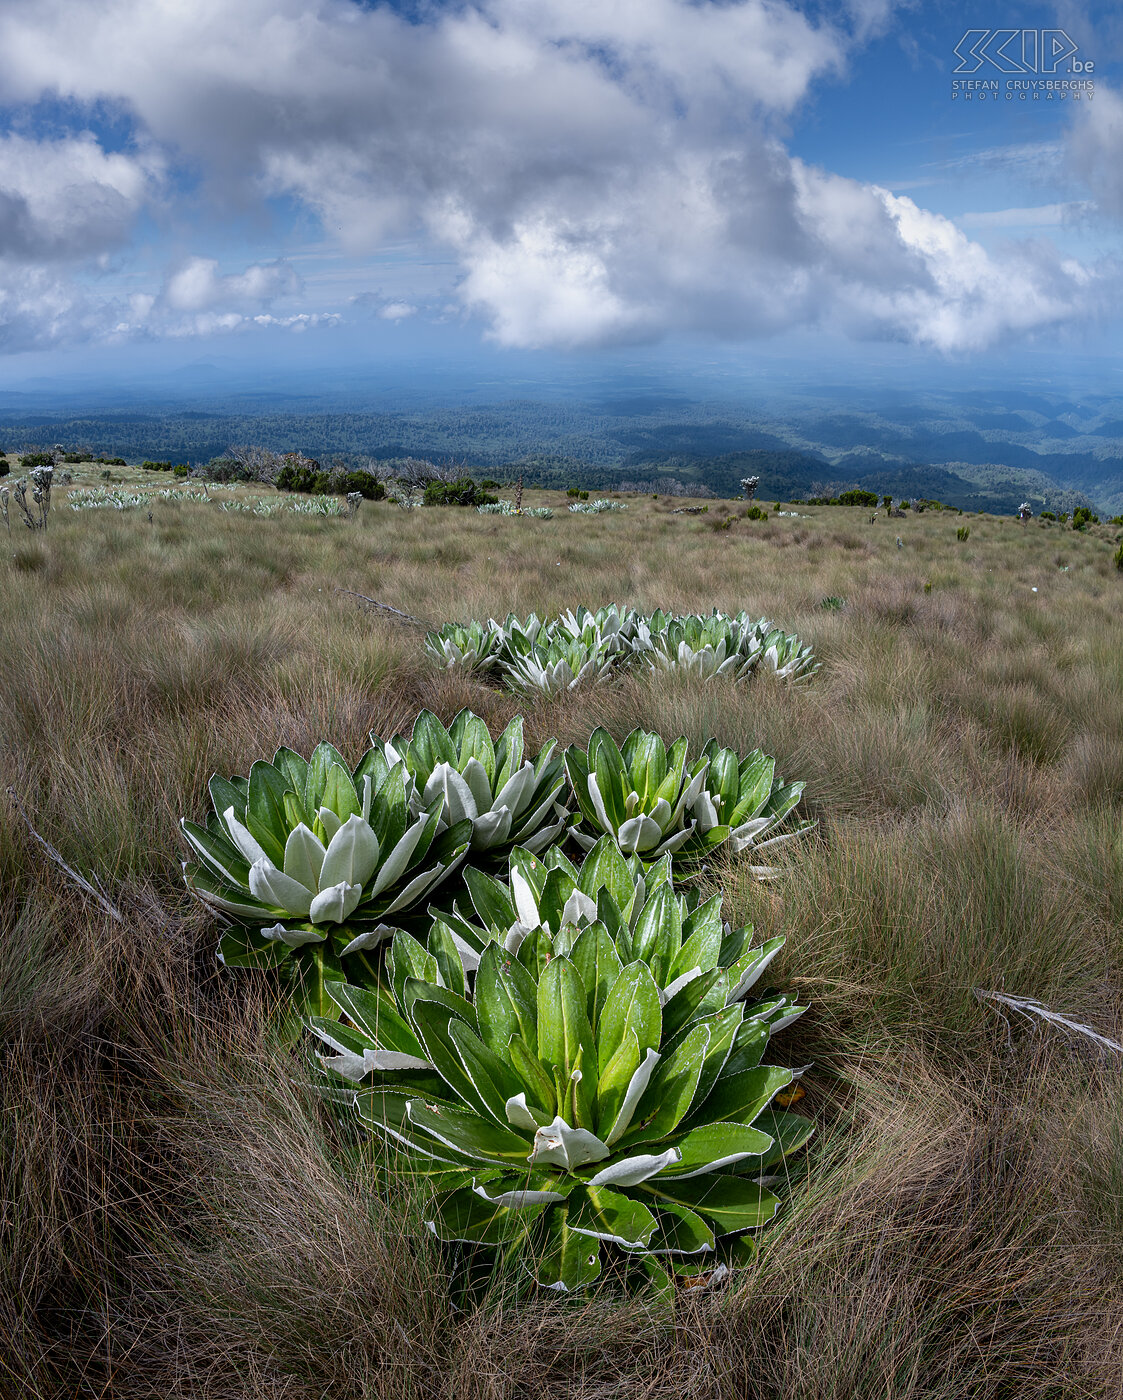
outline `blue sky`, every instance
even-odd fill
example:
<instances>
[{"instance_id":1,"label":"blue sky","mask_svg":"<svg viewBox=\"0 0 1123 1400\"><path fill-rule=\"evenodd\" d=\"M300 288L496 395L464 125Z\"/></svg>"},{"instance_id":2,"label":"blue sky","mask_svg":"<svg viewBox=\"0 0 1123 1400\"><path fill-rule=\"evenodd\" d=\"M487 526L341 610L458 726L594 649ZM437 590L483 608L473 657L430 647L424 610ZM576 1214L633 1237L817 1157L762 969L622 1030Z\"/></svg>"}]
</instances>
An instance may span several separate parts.
<instances>
[{"instance_id":1,"label":"blue sky","mask_svg":"<svg viewBox=\"0 0 1123 1400\"><path fill-rule=\"evenodd\" d=\"M636 363L900 365L1041 366L1077 357L1117 374L1123 269L1118 255L1123 199L1122 17L1112 8L862 1L814 7L754 0L515 0L387 7L342 0L194 0L0 0L0 384L162 371L199 361L297 369L325 379L337 365L472 362L500 377ZM953 100L954 48L966 30L1063 30L1095 69L1093 101ZM976 76L1003 78L988 62Z\"/></svg>"}]
</instances>

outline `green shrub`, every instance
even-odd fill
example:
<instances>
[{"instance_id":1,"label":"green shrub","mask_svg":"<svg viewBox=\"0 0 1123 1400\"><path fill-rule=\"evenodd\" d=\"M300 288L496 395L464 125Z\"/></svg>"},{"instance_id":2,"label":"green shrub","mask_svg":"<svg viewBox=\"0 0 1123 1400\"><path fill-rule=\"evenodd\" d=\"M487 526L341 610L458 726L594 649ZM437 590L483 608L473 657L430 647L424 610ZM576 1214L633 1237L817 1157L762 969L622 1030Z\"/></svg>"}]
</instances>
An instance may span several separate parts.
<instances>
[{"instance_id":1,"label":"green shrub","mask_svg":"<svg viewBox=\"0 0 1123 1400\"><path fill-rule=\"evenodd\" d=\"M425 487L423 501L424 506L449 506L472 507L497 503L497 498L488 494L471 478L465 475L452 482L432 481Z\"/></svg>"},{"instance_id":2,"label":"green shrub","mask_svg":"<svg viewBox=\"0 0 1123 1400\"><path fill-rule=\"evenodd\" d=\"M1113 556L1114 563L1117 569L1123 571L1123 544L1122 542Z\"/></svg>"},{"instance_id":3,"label":"green shrub","mask_svg":"<svg viewBox=\"0 0 1123 1400\"><path fill-rule=\"evenodd\" d=\"M753 503L744 513L743 518L754 521L768 520L768 513Z\"/></svg>"},{"instance_id":4,"label":"green shrub","mask_svg":"<svg viewBox=\"0 0 1123 1400\"><path fill-rule=\"evenodd\" d=\"M961 542L965 542L969 539L970 533L970 526L962 526L957 529L956 534L957 540Z\"/></svg>"},{"instance_id":5,"label":"green shrub","mask_svg":"<svg viewBox=\"0 0 1123 1400\"><path fill-rule=\"evenodd\" d=\"M87 450L71 452L63 454L63 461L68 464L79 464L84 462L93 461L93 453Z\"/></svg>"},{"instance_id":6,"label":"green shrub","mask_svg":"<svg viewBox=\"0 0 1123 1400\"><path fill-rule=\"evenodd\" d=\"M1050 521L1056 521L1057 517L1053 512L1046 510L1042 510L1038 519Z\"/></svg>"},{"instance_id":7,"label":"green shrub","mask_svg":"<svg viewBox=\"0 0 1123 1400\"><path fill-rule=\"evenodd\" d=\"M319 464L313 460L305 462L290 461L279 471L275 483L278 489L307 494L328 494L331 489L331 474L320 469Z\"/></svg>"},{"instance_id":8,"label":"green shrub","mask_svg":"<svg viewBox=\"0 0 1123 1400\"><path fill-rule=\"evenodd\" d=\"M21 470L28 471L40 467L50 467L54 465L54 454L50 452L34 452L20 456L19 463Z\"/></svg>"},{"instance_id":9,"label":"green shrub","mask_svg":"<svg viewBox=\"0 0 1123 1400\"><path fill-rule=\"evenodd\" d=\"M851 506L877 507L879 498L875 492L858 489L842 492L837 499L840 505Z\"/></svg>"},{"instance_id":10,"label":"green shrub","mask_svg":"<svg viewBox=\"0 0 1123 1400\"><path fill-rule=\"evenodd\" d=\"M375 478L372 473L364 470L356 470L340 474L332 480L331 489L333 494L343 494L359 493L365 500L378 501L386 498L386 489L383 483Z\"/></svg>"},{"instance_id":11,"label":"green shrub","mask_svg":"<svg viewBox=\"0 0 1123 1400\"><path fill-rule=\"evenodd\" d=\"M173 464L169 461L165 462L146 460L141 463L141 469L148 471L153 471L170 472L173 468Z\"/></svg>"},{"instance_id":12,"label":"green shrub","mask_svg":"<svg viewBox=\"0 0 1123 1400\"><path fill-rule=\"evenodd\" d=\"M173 470L173 475L177 478L182 479L190 476L190 467L186 464L181 463L175 466Z\"/></svg>"},{"instance_id":13,"label":"green shrub","mask_svg":"<svg viewBox=\"0 0 1123 1400\"><path fill-rule=\"evenodd\" d=\"M7 461L0 457L0 476L4 476L10 473L10 466Z\"/></svg>"},{"instance_id":14,"label":"green shrub","mask_svg":"<svg viewBox=\"0 0 1123 1400\"><path fill-rule=\"evenodd\" d=\"M1099 517L1093 514L1092 510L1088 507L1081 506L1074 510L1072 516L1072 526L1074 530L1084 531L1089 524L1100 524Z\"/></svg>"}]
</instances>

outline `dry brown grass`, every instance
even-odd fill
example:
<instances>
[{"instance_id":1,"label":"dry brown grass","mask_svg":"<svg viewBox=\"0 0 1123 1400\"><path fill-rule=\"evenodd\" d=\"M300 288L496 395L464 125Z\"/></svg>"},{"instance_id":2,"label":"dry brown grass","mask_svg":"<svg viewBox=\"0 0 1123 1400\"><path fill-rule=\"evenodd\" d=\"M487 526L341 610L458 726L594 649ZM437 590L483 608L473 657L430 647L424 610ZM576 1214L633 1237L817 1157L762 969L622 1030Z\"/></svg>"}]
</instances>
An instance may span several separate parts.
<instances>
[{"instance_id":1,"label":"dry brown grass","mask_svg":"<svg viewBox=\"0 0 1123 1400\"><path fill-rule=\"evenodd\" d=\"M972 517L970 542L955 541L956 516L868 524L866 512L823 509L713 533L707 517L669 516L666 501L634 500L626 514L533 521L365 505L356 522L227 516L205 506L163 504L153 515L57 511L41 554L19 543L0 616L0 774L70 863L103 879L125 922L109 920L42 857L12 806L0 802L0 1394L18 1397L520 1400L524 1397L829 1400L1042 1400L1123 1394L1118 1261L1123 1240L1123 1105L1118 1066L1083 1042L1004 1020L973 996L976 986L1036 997L1118 1039L1123 1016L1123 623L1108 537ZM810 686L629 682L528 711L530 739L584 740L596 722L622 733L634 724L776 753L787 776L803 778L819 830L769 887L717 869L735 912L788 939L780 974L813 1008L776 1046L811 1071L804 1105L821 1131L790 1181L790 1203L752 1267L724 1292L684 1291L674 1304L606 1291L578 1301L527 1296L510 1274L465 1311L453 1309L448 1260L424 1232L409 1184L305 1090L303 1062L285 1043L267 984L214 967L214 927L182 897L176 818L201 811L209 773L242 771L281 742L305 751L324 736L355 757L369 731L406 729L423 703L447 718L468 703L498 728L520 707L512 697L428 668L415 632L370 614L337 586L374 596L430 621L605 602L766 612L816 643L824 668Z\"/></svg>"}]
</instances>

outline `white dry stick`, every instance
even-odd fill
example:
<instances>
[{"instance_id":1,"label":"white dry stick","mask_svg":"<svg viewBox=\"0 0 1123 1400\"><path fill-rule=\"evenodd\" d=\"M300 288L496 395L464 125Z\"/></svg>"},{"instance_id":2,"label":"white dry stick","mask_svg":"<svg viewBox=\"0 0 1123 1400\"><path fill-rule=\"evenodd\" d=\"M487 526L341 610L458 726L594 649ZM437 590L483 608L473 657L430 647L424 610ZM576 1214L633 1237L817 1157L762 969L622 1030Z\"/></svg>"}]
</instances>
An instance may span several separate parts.
<instances>
[{"instance_id":1,"label":"white dry stick","mask_svg":"<svg viewBox=\"0 0 1123 1400\"><path fill-rule=\"evenodd\" d=\"M976 988L973 993L979 1000L990 1000L1019 1012L1027 1017L1036 1016L1051 1025L1086 1036L1102 1047L1123 1054L1123 1045L1108 1037L1102 1035L1091 1028L1054 1011L1035 999L1014 997L993 991L986 991Z\"/></svg>"},{"instance_id":2,"label":"white dry stick","mask_svg":"<svg viewBox=\"0 0 1123 1400\"><path fill-rule=\"evenodd\" d=\"M42 848L50 859L56 864L89 896L101 907L106 914L118 923L125 924L124 916L108 899L105 895L65 861L60 852L34 828L14 788L10 786L6 789L8 796L24 821L29 833Z\"/></svg>"}]
</instances>

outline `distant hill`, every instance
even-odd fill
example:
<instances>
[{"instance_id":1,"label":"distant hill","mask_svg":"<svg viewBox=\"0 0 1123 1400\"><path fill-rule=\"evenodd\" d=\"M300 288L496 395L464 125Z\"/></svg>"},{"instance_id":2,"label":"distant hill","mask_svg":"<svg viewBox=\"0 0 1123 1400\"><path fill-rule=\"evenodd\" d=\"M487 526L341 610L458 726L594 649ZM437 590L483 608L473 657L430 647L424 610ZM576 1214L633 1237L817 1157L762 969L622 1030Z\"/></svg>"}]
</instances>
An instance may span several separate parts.
<instances>
[{"instance_id":1,"label":"distant hill","mask_svg":"<svg viewBox=\"0 0 1123 1400\"><path fill-rule=\"evenodd\" d=\"M212 397L179 406L77 414L7 411L0 421L0 447L18 451L61 443L136 462L145 458L203 463L244 442L358 466L364 458L415 456L460 463L479 474L507 479L523 473L529 485L606 489L622 482L676 482L724 496L739 495L741 478L759 474L761 500L832 494L853 486L901 497L935 498L965 510L1015 511L1023 499L1061 511L1091 502L1101 515L1123 512L1123 398L1092 397L1081 403L1057 395L1019 392L917 393L906 398L878 391L821 386L763 403L692 400L684 394L603 394L598 397L432 405L370 393L380 412L281 400L268 394L240 396L236 409Z\"/></svg>"}]
</instances>

